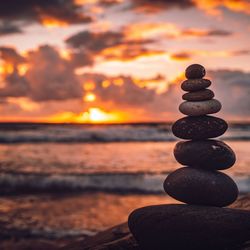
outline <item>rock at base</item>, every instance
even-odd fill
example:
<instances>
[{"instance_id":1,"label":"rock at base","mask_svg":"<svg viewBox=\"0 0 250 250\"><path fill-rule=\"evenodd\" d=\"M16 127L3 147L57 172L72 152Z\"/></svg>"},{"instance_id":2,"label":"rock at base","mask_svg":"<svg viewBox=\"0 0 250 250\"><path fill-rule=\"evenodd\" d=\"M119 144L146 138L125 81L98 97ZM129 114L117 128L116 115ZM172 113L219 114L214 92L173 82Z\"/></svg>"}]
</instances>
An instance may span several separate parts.
<instances>
[{"instance_id":1,"label":"rock at base","mask_svg":"<svg viewBox=\"0 0 250 250\"><path fill-rule=\"evenodd\" d=\"M168 249L175 250L181 250L185 249L194 250L214 250L237 249L245 242L250 240L250 211L239 210L235 209L200 206L186 205L179 204L181 205L159 205L146 207L137 209L130 214L128 222L130 230L142 249L155 250L164 250Z\"/></svg>"}]
</instances>

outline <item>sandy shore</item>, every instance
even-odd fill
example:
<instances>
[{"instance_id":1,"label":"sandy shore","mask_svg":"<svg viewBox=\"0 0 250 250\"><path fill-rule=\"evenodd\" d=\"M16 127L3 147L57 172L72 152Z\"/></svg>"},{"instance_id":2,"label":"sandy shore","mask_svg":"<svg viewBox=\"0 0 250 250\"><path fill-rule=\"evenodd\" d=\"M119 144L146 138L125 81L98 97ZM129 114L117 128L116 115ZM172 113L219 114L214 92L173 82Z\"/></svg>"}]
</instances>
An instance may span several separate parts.
<instances>
[{"instance_id":1,"label":"sandy shore","mask_svg":"<svg viewBox=\"0 0 250 250\"><path fill-rule=\"evenodd\" d=\"M134 239L130 233L127 226L126 222L121 223L116 226L98 233L94 236L88 237L81 237L77 236L68 238L52 239L38 239L26 238L22 235L16 236L10 239L2 239L0 243L0 249L5 250L45 250L52 250L52 249L56 250L60 249L67 250L104 250L117 249L126 250L139 249ZM230 207L242 209L250 210L250 195L239 196L241 197ZM250 249L250 243L249 246L241 249Z\"/></svg>"}]
</instances>

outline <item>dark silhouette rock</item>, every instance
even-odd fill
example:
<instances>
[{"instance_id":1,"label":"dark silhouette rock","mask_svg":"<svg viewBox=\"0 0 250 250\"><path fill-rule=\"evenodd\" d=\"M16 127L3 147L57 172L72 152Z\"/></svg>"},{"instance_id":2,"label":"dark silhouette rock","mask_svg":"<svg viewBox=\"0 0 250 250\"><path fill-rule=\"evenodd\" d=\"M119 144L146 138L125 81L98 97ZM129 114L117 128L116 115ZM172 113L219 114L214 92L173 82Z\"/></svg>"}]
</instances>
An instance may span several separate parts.
<instances>
[{"instance_id":1,"label":"dark silhouette rock","mask_svg":"<svg viewBox=\"0 0 250 250\"><path fill-rule=\"evenodd\" d=\"M211 100L214 96L214 92L209 89L205 89L203 90L192 92L187 93L183 94L182 99L188 101L200 101Z\"/></svg>"},{"instance_id":2,"label":"dark silhouette rock","mask_svg":"<svg viewBox=\"0 0 250 250\"><path fill-rule=\"evenodd\" d=\"M205 68L202 65L198 64L193 64L189 66L188 66L185 71L185 75L187 79L192 79L203 78L205 76L206 72Z\"/></svg>"},{"instance_id":3,"label":"dark silhouette rock","mask_svg":"<svg viewBox=\"0 0 250 250\"><path fill-rule=\"evenodd\" d=\"M184 139L189 139L198 140L203 139L214 138L220 136L225 133L228 127L227 123L222 119L212 116L199 116L195 117L185 117L178 120L173 124L172 129L173 134L177 137Z\"/></svg>"},{"instance_id":4,"label":"dark silhouette rock","mask_svg":"<svg viewBox=\"0 0 250 250\"><path fill-rule=\"evenodd\" d=\"M191 116L198 116L212 114L219 112L221 109L221 104L218 100L214 99L211 100L201 101L190 102L192 101L184 101L184 102L180 104L179 109L180 112L186 115Z\"/></svg>"},{"instance_id":5,"label":"dark silhouette rock","mask_svg":"<svg viewBox=\"0 0 250 250\"><path fill-rule=\"evenodd\" d=\"M195 91L202 90L207 88L211 85L211 81L207 79L187 79L189 80L185 80L181 85L182 90L187 91Z\"/></svg>"},{"instance_id":6,"label":"dark silhouette rock","mask_svg":"<svg viewBox=\"0 0 250 250\"><path fill-rule=\"evenodd\" d=\"M236 158L235 154L231 148L228 145L221 141L215 140L203 140L201 141L182 141L177 143L174 149L174 155L176 159L180 164L200 168L220 170L227 169L234 165Z\"/></svg>"},{"instance_id":7,"label":"dark silhouette rock","mask_svg":"<svg viewBox=\"0 0 250 250\"><path fill-rule=\"evenodd\" d=\"M176 170L168 175L164 183L164 189L167 194L174 198L178 200L189 204L198 205L202 205L222 207L227 206L231 204L237 199L238 193L238 189L234 181L230 177L225 174L218 171L209 171L207 170L189 167L184 167Z\"/></svg>"},{"instance_id":8,"label":"dark silhouette rock","mask_svg":"<svg viewBox=\"0 0 250 250\"><path fill-rule=\"evenodd\" d=\"M192 250L213 250L238 249L246 241L250 239L250 211L236 210L238 209L210 207L203 206L185 205L179 204L181 205L163 205L151 206L137 209L130 214L128 222L130 230L142 249L155 250L164 250L168 249L175 250L181 250L185 249Z\"/></svg>"}]
</instances>

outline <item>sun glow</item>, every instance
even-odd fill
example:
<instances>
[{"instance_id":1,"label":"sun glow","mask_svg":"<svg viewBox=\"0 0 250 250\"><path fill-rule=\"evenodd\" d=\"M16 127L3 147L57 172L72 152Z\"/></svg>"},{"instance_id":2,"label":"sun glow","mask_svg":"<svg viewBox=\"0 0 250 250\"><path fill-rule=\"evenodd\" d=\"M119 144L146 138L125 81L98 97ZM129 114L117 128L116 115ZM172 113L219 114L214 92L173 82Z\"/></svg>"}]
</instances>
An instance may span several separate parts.
<instances>
[{"instance_id":1,"label":"sun glow","mask_svg":"<svg viewBox=\"0 0 250 250\"><path fill-rule=\"evenodd\" d=\"M99 108L94 107L92 108L91 108L87 111L82 114L82 120L83 122L94 123L111 122L120 121L121 119L120 115L116 113L108 113L104 111Z\"/></svg>"},{"instance_id":2,"label":"sun glow","mask_svg":"<svg viewBox=\"0 0 250 250\"><path fill-rule=\"evenodd\" d=\"M63 49L59 51L61 57L66 60L70 60L71 58L70 51L65 49Z\"/></svg>"},{"instance_id":3,"label":"sun glow","mask_svg":"<svg viewBox=\"0 0 250 250\"><path fill-rule=\"evenodd\" d=\"M89 91L93 90L94 88L95 90L95 82L91 80L87 80L89 81L84 82L82 86L84 90Z\"/></svg>"},{"instance_id":4,"label":"sun glow","mask_svg":"<svg viewBox=\"0 0 250 250\"><path fill-rule=\"evenodd\" d=\"M84 99L83 97L84 101L88 102L92 102L96 100L96 98L95 94L91 93L87 93L84 97Z\"/></svg>"},{"instance_id":5,"label":"sun glow","mask_svg":"<svg viewBox=\"0 0 250 250\"><path fill-rule=\"evenodd\" d=\"M59 20L54 19L50 17L44 17L44 19L43 17L41 21L42 25L43 25L48 28L51 28L63 26L68 26L68 24L66 22Z\"/></svg>"},{"instance_id":6,"label":"sun glow","mask_svg":"<svg viewBox=\"0 0 250 250\"><path fill-rule=\"evenodd\" d=\"M18 67L18 71L21 76L25 75L28 70L28 65L26 64L22 64L18 65L17 69Z\"/></svg>"},{"instance_id":7,"label":"sun glow","mask_svg":"<svg viewBox=\"0 0 250 250\"><path fill-rule=\"evenodd\" d=\"M0 65L0 74L9 74L13 73L14 69L14 66L12 64L8 63L4 63Z\"/></svg>"},{"instance_id":8,"label":"sun glow","mask_svg":"<svg viewBox=\"0 0 250 250\"><path fill-rule=\"evenodd\" d=\"M125 113L117 112L118 111L107 112L97 107L91 107L86 111L82 113L78 114L71 112L62 112L54 115L48 119L49 122L58 123L62 122L81 123L91 123L89 124L96 123L120 123L126 121L127 116Z\"/></svg>"}]
</instances>

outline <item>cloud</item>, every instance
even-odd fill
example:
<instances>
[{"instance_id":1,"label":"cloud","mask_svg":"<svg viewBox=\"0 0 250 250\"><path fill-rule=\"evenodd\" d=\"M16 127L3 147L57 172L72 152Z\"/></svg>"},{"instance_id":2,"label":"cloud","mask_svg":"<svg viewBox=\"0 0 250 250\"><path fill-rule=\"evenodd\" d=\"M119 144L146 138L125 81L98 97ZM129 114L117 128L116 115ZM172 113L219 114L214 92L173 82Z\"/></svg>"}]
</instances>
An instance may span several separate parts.
<instances>
[{"instance_id":1,"label":"cloud","mask_svg":"<svg viewBox=\"0 0 250 250\"><path fill-rule=\"evenodd\" d=\"M194 1L197 7L203 10L210 14L215 15L221 14L221 8L225 8L233 12L245 13L245 14L249 15L250 13L250 4L249 0L236 0L238 1L232 0L219 0L221 1L215 0L202 0L204 1L198 0L196 0Z\"/></svg>"},{"instance_id":2,"label":"cloud","mask_svg":"<svg viewBox=\"0 0 250 250\"><path fill-rule=\"evenodd\" d=\"M105 110L119 110L133 114L134 119L151 121L154 120L172 120L181 116L180 112L178 110L178 105L183 101L181 97L184 92L181 90L180 85L183 80L181 77L177 79L169 85L168 89L161 93L157 93L155 88L151 89L147 87L142 87L138 85L138 81L130 77L123 76L111 77L99 74L85 74L82 79L85 82L91 81L95 83L95 88L91 91L96 95L96 99L94 103L91 102L90 105L96 105L103 108ZM250 98L250 74L242 71L220 70L209 71L208 69L207 77L212 80L212 84L211 88L215 93L215 98L221 101L223 108L219 116L223 116L230 121L233 120L250 120ZM167 84L167 80L160 78ZM147 82L151 82L149 78Z\"/></svg>"},{"instance_id":3,"label":"cloud","mask_svg":"<svg viewBox=\"0 0 250 250\"><path fill-rule=\"evenodd\" d=\"M216 98L222 101L223 107L222 112L231 117L241 117L243 120L250 117L250 73L246 73L241 71L223 70L219 70L215 71L209 71L208 74L211 78L213 82L212 87L214 89Z\"/></svg>"},{"instance_id":4,"label":"cloud","mask_svg":"<svg viewBox=\"0 0 250 250\"><path fill-rule=\"evenodd\" d=\"M99 0L98 3L102 6L109 7L114 5L119 4L123 2L123 0Z\"/></svg>"},{"instance_id":5,"label":"cloud","mask_svg":"<svg viewBox=\"0 0 250 250\"><path fill-rule=\"evenodd\" d=\"M88 16L84 15L82 10L82 6L78 5L72 0L28 0L24 1L14 0L4 1L1 3L0 14L0 20L9 22L16 21L21 21L26 23L30 23L35 22L46 25L53 24L55 25L66 24L89 23L92 19Z\"/></svg>"},{"instance_id":6,"label":"cloud","mask_svg":"<svg viewBox=\"0 0 250 250\"><path fill-rule=\"evenodd\" d=\"M182 61L189 60L196 56L201 57L207 57L205 58L212 57L221 57L228 58L238 56L246 56L250 54L250 50L246 49L241 49L243 50L234 50L228 51L220 50L216 51L204 50L193 50L181 51L174 53L169 53L171 59L176 60Z\"/></svg>"},{"instance_id":7,"label":"cloud","mask_svg":"<svg viewBox=\"0 0 250 250\"><path fill-rule=\"evenodd\" d=\"M95 83L95 87L94 92L97 96L99 101L104 103L109 102L113 103L116 105L126 107L134 106L138 105L139 106L148 104L154 98L155 94L155 90L150 90L146 88L142 88L137 85L131 77L121 76L113 77L109 77L102 74L84 74L82 78L82 82L87 82L91 81ZM108 85L104 85L108 83L106 82L110 83Z\"/></svg>"},{"instance_id":8,"label":"cloud","mask_svg":"<svg viewBox=\"0 0 250 250\"><path fill-rule=\"evenodd\" d=\"M180 86L183 79L179 78L169 84L163 76L157 76L150 79L135 79L129 76L108 76L103 74L91 73L86 73L77 77L74 74L74 68L70 62L60 57L60 53L55 48L48 46L43 46L29 53L25 58L29 68L25 75L21 76L15 67L12 73L6 75L5 80L5 87L0 89L0 93L1 101L6 103L6 110L12 110L12 115L19 114L31 114L37 117L44 115L50 115L54 112L70 112L73 117L93 107L98 107L107 112L118 111L125 114L129 114L132 119L139 121L165 121L175 119L181 115L178 110L178 105L182 102L181 97L183 93ZM219 70L209 71L206 76L212 80L212 84L211 88L215 93L216 98L220 100L223 106L221 114L228 120L243 120L250 119L250 74L242 71ZM169 86L164 90L157 93L157 88L161 85ZM90 94L95 97L90 99L84 97ZM33 108L29 108L31 104L38 113L35 114ZM49 108L53 102L54 108ZM179 57L185 57L185 55L179 55Z\"/></svg>"},{"instance_id":9,"label":"cloud","mask_svg":"<svg viewBox=\"0 0 250 250\"><path fill-rule=\"evenodd\" d=\"M34 100L38 101L55 100L64 100L74 98L80 98L82 94L81 91L81 87L74 73L74 69L69 62L61 58L57 50L54 48L47 45L41 47L36 51L29 53L28 60L30 67L26 74L26 77L30 83L31 89L30 97Z\"/></svg>"},{"instance_id":10,"label":"cloud","mask_svg":"<svg viewBox=\"0 0 250 250\"><path fill-rule=\"evenodd\" d=\"M192 57L192 55L190 53L186 52L178 52L180 53L176 53L170 54L170 58L173 60L180 61L190 60Z\"/></svg>"},{"instance_id":11,"label":"cloud","mask_svg":"<svg viewBox=\"0 0 250 250\"><path fill-rule=\"evenodd\" d=\"M215 29L206 30L204 29L185 29L181 31L180 34L181 37L204 37L219 36L223 37L225 36L229 36L233 34L233 32L227 30Z\"/></svg>"},{"instance_id":12,"label":"cloud","mask_svg":"<svg viewBox=\"0 0 250 250\"><path fill-rule=\"evenodd\" d=\"M69 61L72 66L73 67L75 68L87 66L92 66L94 63L94 59L93 54L89 53L90 52L82 51L81 50L77 52L71 52L69 55Z\"/></svg>"},{"instance_id":13,"label":"cloud","mask_svg":"<svg viewBox=\"0 0 250 250\"><path fill-rule=\"evenodd\" d=\"M161 50L155 50L147 48L146 45L150 44L154 41L151 39L131 39L127 37L125 33L121 32L114 32L110 31L104 32L94 32L84 31L67 38L65 42L69 45L69 47L75 49L75 56L77 56L77 53L84 53L88 55L92 59L97 56L101 57L106 60L119 60L124 61L133 60L139 57L143 56L147 56L158 55L165 52Z\"/></svg>"},{"instance_id":14,"label":"cloud","mask_svg":"<svg viewBox=\"0 0 250 250\"><path fill-rule=\"evenodd\" d=\"M25 58L18 53L15 49L10 47L6 47L2 46L1 48L0 46L0 58L6 62L11 64L16 65L25 62Z\"/></svg>"},{"instance_id":15,"label":"cloud","mask_svg":"<svg viewBox=\"0 0 250 250\"><path fill-rule=\"evenodd\" d=\"M176 0L178 1L170 0L158 0L154 1L148 0L131 0L131 4L130 8L136 11L148 13L153 13L166 10L167 9L176 8L184 10L189 8L194 7L198 8L212 15L221 13L221 8L225 8L233 12L238 12L248 14L250 14L250 4L249 0L219 0L221 1L215 0Z\"/></svg>"},{"instance_id":16,"label":"cloud","mask_svg":"<svg viewBox=\"0 0 250 250\"><path fill-rule=\"evenodd\" d=\"M0 88L0 97L19 97L26 96L29 94L30 88L29 84L26 78L19 75L16 69L13 72L5 76L4 81L5 84L3 88Z\"/></svg>"},{"instance_id":17,"label":"cloud","mask_svg":"<svg viewBox=\"0 0 250 250\"><path fill-rule=\"evenodd\" d=\"M250 54L250 50L248 49L243 49L241 50L237 50L231 51L231 55L234 56L249 55Z\"/></svg>"},{"instance_id":18,"label":"cloud","mask_svg":"<svg viewBox=\"0 0 250 250\"><path fill-rule=\"evenodd\" d=\"M22 32L21 28L17 25L13 23L7 22L0 22L0 36L4 36L12 34L21 33L22 33Z\"/></svg>"},{"instance_id":19,"label":"cloud","mask_svg":"<svg viewBox=\"0 0 250 250\"><path fill-rule=\"evenodd\" d=\"M233 33L232 31L221 29L212 29L182 28L173 23L165 22L141 22L139 23L133 23L123 27L124 33L127 38L134 39L151 39L157 37L165 38L170 39L185 39L205 37L227 37L232 35Z\"/></svg>"},{"instance_id":20,"label":"cloud","mask_svg":"<svg viewBox=\"0 0 250 250\"><path fill-rule=\"evenodd\" d=\"M165 54L165 51L162 50L150 49L144 47L141 45L126 44L122 45L109 48L104 50L101 54L105 60L110 60L129 61L134 60L141 57L145 57L156 56Z\"/></svg>"},{"instance_id":21,"label":"cloud","mask_svg":"<svg viewBox=\"0 0 250 250\"><path fill-rule=\"evenodd\" d=\"M122 44L123 42L124 37L123 33L119 32L115 32L109 31L105 32L95 33L87 31L83 31L83 32L78 33L68 38L67 38L65 42L70 46L74 48L83 49L87 51L95 52L99 52L106 48L111 47Z\"/></svg>"},{"instance_id":22,"label":"cloud","mask_svg":"<svg viewBox=\"0 0 250 250\"><path fill-rule=\"evenodd\" d=\"M61 101L69 99L81 99L82 95L82 89L79 81L74 73L74 64L61 57L59 51L52 47L47 45L48 46L42 46L35 50L29 52L25 58L25 60L13 49L9 48L0 48L3 62L4 60L3 70L6 66L8 70L3 74L4 87L0 88L0 96L9 97L17 96L28 97L34 101L43 102L41 101L56 100ZM21 76L21 67L24 62L27 67L25 74Z\"/></svg>"},{"instance_id":23,"label":"cloud","mask_svg":"<svg viewBox=\"0 0 250 250\"><path fill-rule=\"evenodd\" d=\"M193 1L191 0L176 0L178 1L172 0L167 0L169 1L163 0L157 0L153 1L149 0L133 0L135 1L131 1L131 8L137 11L142 12L153 13L164 10L164 9L177 8L184 9L189 8L194 6Z\"/></svg>"}]
</instances>

